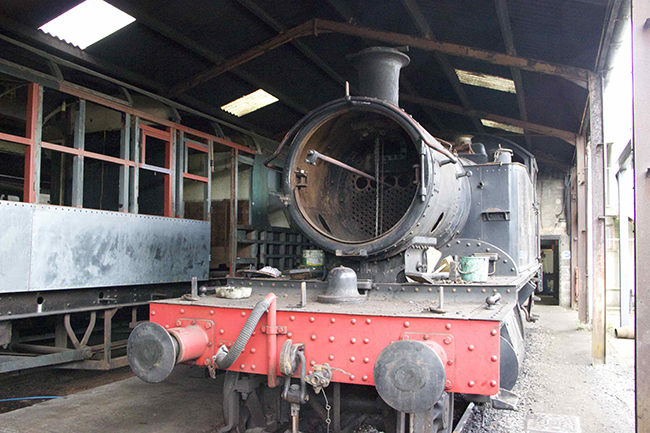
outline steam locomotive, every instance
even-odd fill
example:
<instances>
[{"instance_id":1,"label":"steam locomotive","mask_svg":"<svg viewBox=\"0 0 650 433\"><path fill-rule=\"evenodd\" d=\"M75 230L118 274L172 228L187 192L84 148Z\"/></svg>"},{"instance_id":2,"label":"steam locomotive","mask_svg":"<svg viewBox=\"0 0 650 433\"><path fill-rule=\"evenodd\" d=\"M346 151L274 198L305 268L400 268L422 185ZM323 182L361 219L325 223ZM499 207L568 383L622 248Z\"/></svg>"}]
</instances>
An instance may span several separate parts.
<instances>
[{"instance_id":1,"label":"steam locomotive","mask_svg":"<svg viewBox=\"0 0 650 433\"><path fill-rule=\"evenodd\" d=\"M224 423L219 432L273 432L289 424L292 432L300 431L300 410L316 411L336 433L342 430L342 411L381 412L384 432L452 432L454 397L507 409L515 406L516 396L512 393L524 355L523 321L534 318L530 310L540 277L538 215L535 199L535 158L513 143L486 137L483 144L464 136L454 149L445 146L398 106L398 84L400 69L409 63L409 57L397 48L372 47L351 56L359 72L361 96L346 96L313 110L288 133L275 155L288 145L284 169L284 203L293 223L326 254L324 277L299 280L284 278L229 278L226 287L216 288L216 295L199 296L197 292L179 299L151 303L150 322L139 325L128 340L128 355L131 368L143 381L160 382L180 363L204 366L212 376L224 369Z\"/></svg>"}]
</instances>

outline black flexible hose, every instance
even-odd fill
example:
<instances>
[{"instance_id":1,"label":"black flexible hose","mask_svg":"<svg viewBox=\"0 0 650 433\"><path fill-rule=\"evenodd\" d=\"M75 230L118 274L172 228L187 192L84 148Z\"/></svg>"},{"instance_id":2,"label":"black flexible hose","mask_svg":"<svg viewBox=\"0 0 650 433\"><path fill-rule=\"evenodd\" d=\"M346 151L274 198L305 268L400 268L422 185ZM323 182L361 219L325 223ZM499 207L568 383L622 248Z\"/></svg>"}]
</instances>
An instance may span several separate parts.
<instances>
[{"instance_id":1,"label":"black flexible hose","mask_svg":"<svg viewBox=\"0 0 650 433\"><path fill-rule=\"evenodd\" d=\"M271 302L265 298L258 302L253 309L250 315L238 336L230 351L225 346L221 346L216 355L216 360L217 366L221 369L227 369L235 362L242 352L248 342L260 319L267 310L271 304Z\"/></svg>"}]
</instances>

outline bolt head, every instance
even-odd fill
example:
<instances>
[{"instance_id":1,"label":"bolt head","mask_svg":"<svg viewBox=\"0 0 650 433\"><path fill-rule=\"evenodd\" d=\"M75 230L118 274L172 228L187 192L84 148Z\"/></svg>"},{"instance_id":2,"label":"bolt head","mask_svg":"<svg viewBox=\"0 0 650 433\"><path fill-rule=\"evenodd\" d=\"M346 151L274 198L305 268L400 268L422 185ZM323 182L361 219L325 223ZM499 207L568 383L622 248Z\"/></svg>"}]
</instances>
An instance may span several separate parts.
<instances>
[{"instance_id":1,"label":"bolt head","mask_svg":"<svg viewBox=\"0 0 650 433\"><path fill-rule=\"evenodd\" d=\"M336 321L336 320L333 316L330 320L331 323L335 323Z\"/></svg>"},{"instance_id":2,"label":"bolt head","mask_svg":"<svg viewBox=\"0 0 650 433\"><path fill-rule=\"evenodd\" d=\"M447 364L451 366L452 365L454 364L454 360L453 359L449 359L447 362Z\"/></svg>"},{"instance_id":3,"label":"bolt head","mask_svg":"<svg viewBox=\"0 0 650 433\"><path fill-rule=\"evenodd\" d=\"M427 334L426 333L423 337L424 340L429 340L430 336Z\"/></svg>"},{"instance_id":4,"label":"bolt head","mask_svg":"<svg viewBox=\"0 0 650 433\"><path fill-rule=\"evenodd\" d=\"M449 380L447 380L445 384L445 388L448 389L450 389L452 386L452 382Z\"/></svg>"},{"instance_id":5,"label":"bolt head","mask_svg":"<svg viewBox=\"0 0 650 433\"><path fill-rule=\"evenodd\" d=\"M475 385L475 381L471 380L468 382L468 386L470 387L474 387Z\"/></svg>"},{"instance_id":6,"label":"bolt head","mask_svg":"<svg viewBox=\"0 0 650 433\"><path fill-rule=\"evenodd\" d=\"M490 333L492 336L496 336L497 334L497 330L493 329L493 331L492 329Z\"/></svg>"},{"instance_id":7,"label":"bolt head","mask_svg":"<svg viewBox=\"0 0 650 433\"><path fill-rule=\"evenodd\" d=\"M368 379L369 379L367 375L363 375L365 376L362 376L362 380L364 381L368 381Z\"/></svg>"},{"instance_id":8,"label":"bolt head","mask_svg":"<svg viewBox=\"0 0 650 433\"><path fill-rule=\"evenodd\" d=\"M368 357L365 357L363 360L363 362L367 364L370 361Z\"/></svg>"},{"instance_id":9,"label":"bolt head","mask_svg":"<svg viewBox=\"0 0 650 433\"><path fill-rule=\"evenodd\" d=\"M246 312L244 311L243 311L240 313L242 317L246 316Z\"/></svg>"},{"instance_id":10,"label":"bolt head","mask_svg":"<svg viewBox=\"0 0 650 433\"><path fill-rule=\"evenodd\" d=\"M316 340L316 334L312 334L310 338L311 338L312 342L314 340Z\"/></svg>"},{"instance_id":11,"label":"bolt head","mask_svg":"<svg viewBox=\"0 0 650 433\"><path fill-rule=\"evenodd\" d=\"M315 365L315 361L313 360L311 360L310 363L311 366L314 366Z\"/></svg>"},{"instance_id":12,"label":"bolt head","mask_svg":"<svg viewBox=\"0 0 650 433\"><path fill-rule=\"evenodd\" d=\"M351 318L351 322L353 325L357 323L357 320L353 318L352 320Z\"/></svg>"},{"instance_id":13,"label":"bolt head","mask_svg":"<svg viewBox=\"0 0 650 433\"><path fill-rule=\"evenodd\" d=\"M294 321L295 320L295 316L291 315L293 316L290 316L290 321Z\"/></svg>"},{"instance_id":14,"label":"bolt head","mask_svg":"<svg viewBox=\"0 0 650 433\"><path fill-rule=\"evenodd\" d=\"M251 352L252 354L256 352L256 349L255 348L251 348L250 350L250 354Z\"/></svg>"},{"instance_id":15,"label":"bolt head","mask_svg":"<svg viewBox=\"0 0 650 433\"><path fill-rule=\"evenodd\" d=\"M369 340L370 341L368 338L364 338L363 342L365 343L363 344L369 344Z\"/></svg>"},{"instance_id":16,"label":"bolt head","mask_svg":"<svg viewBox=\"0 0 650 433\"><path fill-rule=\"evenodd\" d=\"M180 313L182 314L186 312L185 311L184 309L180 309Z\"/></svg>"},{"instance_id":17,"label":"bolt head","mask_svg":"<svg viewBox=\"0 0 650 433\"><path fill-rule=\"evenodd\" d=\"M315 319L313 316L309 318L309 321L313 323L315 320Z\"/></svg>"},{"instance_id":18,"label":"bolt head","mask_svg":"<svg viewBox=\"0 0 650 433\"><path fill-rule=\"evenodd\" d=\"M214 310L210 310L209 314L212 315L214 315Z\"/></svg>"},{"instance_id":19,"label":"bolt head","mask_svg":"<svg viewBox=\"0 0 650 433\"><path fill-rule=\"evenodd\" d=\"M331 360L335 359L334 358L334 355L329 355L328 359Z\"/></svg>"},{"instance_id":20,"label":"bolt head","mask_svg":"<svg viewBox=\"0 0 650 433\"><path fill-rule=\"evenodd\" d=\"M409 321L405 321L403 325L403 326L408 328L409 326L410 328L410 323Z\"/></svg>"},{"instance_id":21,"label":"bolt head","mask_svg":"<svg viewBox=\"0 0 650 433\"><path fill-rule=\"evenodd\" d=\"M447 345L451 344L451 338L448 337L444 339L443 342Z\"/></svg>"},{"instance_id":22,"label":"bolt head","mask_svg":"<svg viewBox=\"0 0 650 433\"><path fill-rule=\"evenodd\" d=\"M182 322L179 320L176 321L176 326L179 327L182 325Z\"/></svg>"},{"instance_id":23,"label":"bolt head","mask_svg":"<svg viewBox=\"0 0 650 433\"><path fill-rule=\"evenodd\" d=\"M366 324L370 325L372 321L371 320L369 317L367 320L366 318Z\"/></svg>"},{"instance_id":24,"label":"bolt head","mask_svg":"<svg viewBox=\"0 0 650 433\"><path fill-rule=\"evenodd\" d=\"M452 326L450 323L446 323L445 325L445 329L450 330Z\"/></svg>"},{"instance_id":25,"label":"bolt head","mask_svg":"<svg viewBox=\"0 0 650 433\"><path fill-rule=\"evenodd\" d=\"M293 334L292 332L288 332L287 335L288 338L290 338L294 335Z\"/></svg>"},{"instance_id":26,"label":"bolt head","mask_svg":"<svg viewBox=\"0 0 650 433\"><path fill-rule=\"evenodd\" d=\"M224 329L220 329L219 332L220 334L224 334L225 330Z\"/></svg>"},{"instance_id":27,"label":"bolt head","mask_svg":"<svg viewBox=\"0 0 650 433\"><path fill-rule=\"evenodd\" d=\"M491 387L495 387L497 386L497 382L495 380L491 380L493 381L490 381L490 385Z\"/></svg>"},{"instance_id":28,"label":"bolt head","mask_svg":"<svg viewBox=\"0 0 650 433\"><path fill-rule=\"evenodd\" d=\"M241 363L243 364L240 364L240 369L244 369L245 368L245 364Z\"/></svg>"},{"instance_id":29,"label":"bolt head","mask_svg":"<svg viewBox=\"0 0 650 433\"><path fill-rule=\"evenodd\" d=\"M350 342L351 344L355 344L356 342L356 338L351 338Z\"/></svg>"},{"instance_id":30,"label":"bolt head","mask_svg":"<svg viewBox=\"0 0 650 433\"><path fill-rule=\"evenodd\" d=\"M207 329L210 329L212 326L213 325L209 322L208 321L205 325L206 330Z\"/></svg>"},{"instance_id":31,"label":"bolt head","mask_svg":"<svg viewBox=\"0 0 650 433\"><path fill-rule=\"evenodd\" d=\"M350 358L350 362L355 362L356 358L353 356L351 357Z\"/></svg>"},{"instance_id":32,"label":"bolt head","mask_svg":"<svg viewBox=\"0 0 650 433\"><path fill-rule=\"evenodd\" d=\"M210 359L208 358L207 357L204 361L204 365L210 365Z\"/></svg>"},{"instance_id":33,"label":"bolt head","mask_svg":"<svg viewBox=\"0 0 650 433\"><path fill-rule=\"evenodd\" d=\"M475 346L471 344L468 346L468 350L471 351L473 351L475 348Z\"/></svg>"},{"instance_id":34,"label":"bolt head","mask_svg":"<svg viewBox=\"0 0 650 433\"><path fill-rule=\"evenodd\" d=\"M256 369L256 365L254 364L251 365L251 370L255 370Z\"/></svg>"},{"instance_id":35,"label":"bolt head","mask_svg":"<svg viewBox=\"0 0 650 433\"><path fill-rule=\"evenodd\" d=\"M152 316L156 314L156 312L152 310L150 313Z\"/></svg>"},{"instance_id":36,"label":"bolt head","mask_svg":"<svg viewBox=\"0 0 650 433\"><path fill-rule=\"evenodd\" d=\"M491 357L491 361L493 362L497 362L498 358L496 355L494 355Z\"/></svg>"},{"instance_id":37,"label":"bolt head","mask_svg":"<svg viewBox=\"0 0 650 433\"><path fill-rule=\"evenodd\" d=\"M335 341L335 337L334 336L330 336L329 339L330 342L334 342Z\"/></svg>"},{"instance_id":38,"label":"bolt head","mask_svg":"<svg viewBox=\"0 0 650 433\"><path fill-rule=\"evenodd\" d=\"M212 342L208 342L207 345L208 347L212 347L213 343Z\"/></svg>"},{"instance_id":39,"label":"bolt head","mask_svg":"<svg viewBox=\"0 0 650 433\"><path fill-rule=\"evenodd\" d=\"M350 375L349 377L351 381L354 381L355 379L355 375Z\"/></svg>"}]
</instances>

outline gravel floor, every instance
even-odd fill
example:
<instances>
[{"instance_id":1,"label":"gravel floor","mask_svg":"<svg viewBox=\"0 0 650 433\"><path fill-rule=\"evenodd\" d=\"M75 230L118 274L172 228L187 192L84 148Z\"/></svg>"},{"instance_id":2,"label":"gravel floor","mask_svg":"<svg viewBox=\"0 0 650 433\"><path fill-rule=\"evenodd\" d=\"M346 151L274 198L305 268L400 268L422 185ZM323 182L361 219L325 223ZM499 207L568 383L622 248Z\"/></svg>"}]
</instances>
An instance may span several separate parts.
<instances>
[{"instance_id":1,"label":"gravel floor","mask_svg":"<svg viewBox=\"0 0 650 433\"><path fill-rule=\"evenodd\" d=\"M591 333L587 330L579 330L572 312L556 307L541 307L539 313L542 318L535 324L528 324L526 331L527 358L523 363L519 381L513 390L520 398L518 411L499 411L489 407L475 412L467 426L467 431L471 433L499 433L526 432L526 419L537 414L550 414L578 416L580 420L581 432L616 433L634 432L634 369L630 368L629 357L633 355L633 340L622 342L618 339L616 346L624 350L616 351L612 344L608 344L609 357L607 365L591 366ZM613 335L608 335L609 339L613 340Z\"/></svg>"}]
</instances>

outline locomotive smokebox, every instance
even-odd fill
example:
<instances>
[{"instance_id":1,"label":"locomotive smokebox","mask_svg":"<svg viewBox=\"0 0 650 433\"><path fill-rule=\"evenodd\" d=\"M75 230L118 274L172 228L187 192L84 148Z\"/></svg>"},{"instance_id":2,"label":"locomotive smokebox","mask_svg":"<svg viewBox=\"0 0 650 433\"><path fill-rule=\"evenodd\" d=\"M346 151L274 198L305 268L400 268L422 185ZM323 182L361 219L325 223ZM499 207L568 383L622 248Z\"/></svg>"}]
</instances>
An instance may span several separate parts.
<instances>
[{"instance_id":1,"label":"locomotive smokebox","mask_svg":"<svg viewBox=\"0 0 650 433\"><path fill-rule=\"evenodd\" d=\"M281 146L290 146L285 163L283 186L288 210L294 223L317 246L340 257L377 260L393 256L411 247L431 247L447 242L461 230L467 219L470 206L470 188L466 172L459 160L410 116L397 106L399 70L409 62L408 56L395 49L375 47L354 55L353 60L360 71L362 96L352 96L333 101L312 111L288 133Z\"/></svg>"},{"instance_id":2,"label":"locomotive smokebox","mask_svg":"<svg viewBox=\"0 0 650 433\"><path fill-rule=\"evenodd\" d=\"M410 58L405 54L396 49L384 47L372 47L363 50L358 53L348 57L353 63L358 70L360 91L363 96L372 97L386 101L398 107L399 93L399 77L401 68L409 64Z\"/></svg>"}]
</instances>

